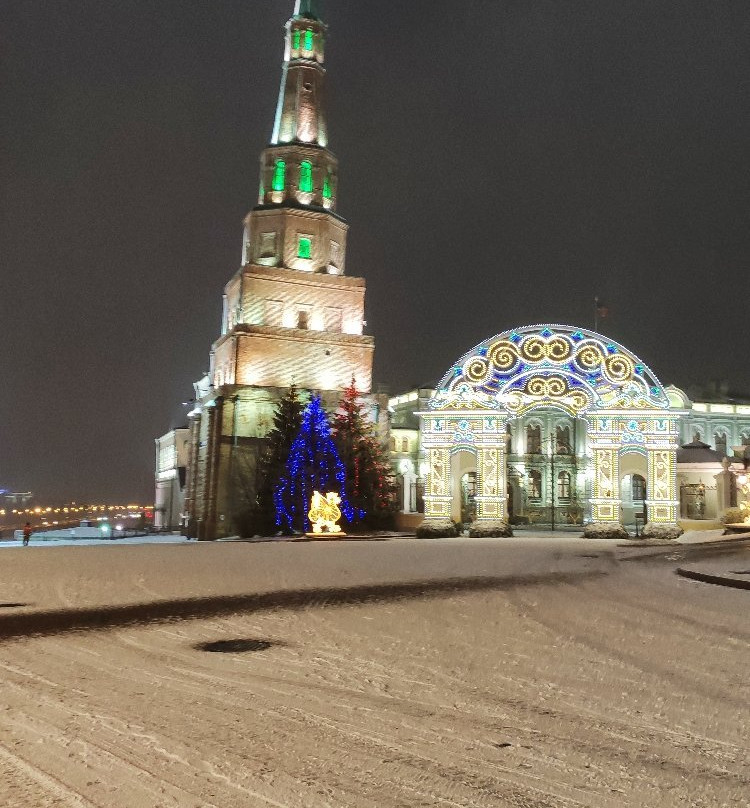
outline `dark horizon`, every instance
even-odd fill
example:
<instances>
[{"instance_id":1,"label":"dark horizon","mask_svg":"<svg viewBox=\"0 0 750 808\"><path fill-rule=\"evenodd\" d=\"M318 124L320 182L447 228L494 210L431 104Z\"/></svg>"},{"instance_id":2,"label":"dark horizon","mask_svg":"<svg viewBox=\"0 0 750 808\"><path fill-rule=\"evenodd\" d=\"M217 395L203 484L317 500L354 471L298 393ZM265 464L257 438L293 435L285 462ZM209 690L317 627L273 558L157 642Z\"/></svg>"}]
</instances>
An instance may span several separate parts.
<instances>
[{"instance_id":1,"label":"dark horizon","mask_svg":"<svg viewBox=\"0 0 750 808\"><path fill-rule=\"evenodd\" d=\"M635 352L664 382L684 388L725 378L735 396L750 395L744 312L750 242L749 99L747 89L750 8L746 2L585 0L570 7L548 0L523 3L482 0L460 5L442 0L398 5L326 0L328 112L332 148L341 162L339 210L351 225L346 273L367 279L367 332L376 336L375 380L395 393L437 381L457 358L493 333L534 323L555 322L593 328L595 295L610 309L598 330ZM283 57L283 29L294 0L222 0L212 3L7 0L1 37L5 80L0 88L3 188L0 232L5 288L2 322L5 331L0 486L31 490L44 499L152 500L155 437L184 422L193 384L207 368L209 348L219 334L222 287L239 267L243 218L257 200L259 155L270 137Z\"/></svg>"}]
</instances>

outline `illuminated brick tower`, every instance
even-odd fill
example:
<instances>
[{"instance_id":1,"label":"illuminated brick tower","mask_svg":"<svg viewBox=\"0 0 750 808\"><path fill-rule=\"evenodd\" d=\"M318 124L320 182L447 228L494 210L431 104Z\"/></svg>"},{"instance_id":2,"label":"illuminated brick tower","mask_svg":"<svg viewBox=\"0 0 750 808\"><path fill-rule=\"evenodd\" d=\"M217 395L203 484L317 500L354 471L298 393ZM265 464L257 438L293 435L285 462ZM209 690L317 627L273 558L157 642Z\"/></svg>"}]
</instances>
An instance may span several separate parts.
<instances>
[{"instance_id":1,"label":"illuminated brick tower","mask_svg":"<svg viewBox=\"0 0 750 808\"><path fill-rule=\"evenodd\" d=\"M323 66L327 27L321 20L317 0L296 0L294 14L286 25L284 66L271 143L261 154L259 202L245 219L242 266L225 287L221 335L211 348L209 373L195 385L195 407L191 415L191 451L187 475L186 508L189 533L208 539L230 534L234 517L254 499L256 466L278 399L290 385L319 392L327 406L334 407L353 376L363 393L370 393L374 340L363 335L365 280L345 275L347 224L337 213L338 161L329 148L324 102L325 71Z\"/></svg>"}]
</instances>

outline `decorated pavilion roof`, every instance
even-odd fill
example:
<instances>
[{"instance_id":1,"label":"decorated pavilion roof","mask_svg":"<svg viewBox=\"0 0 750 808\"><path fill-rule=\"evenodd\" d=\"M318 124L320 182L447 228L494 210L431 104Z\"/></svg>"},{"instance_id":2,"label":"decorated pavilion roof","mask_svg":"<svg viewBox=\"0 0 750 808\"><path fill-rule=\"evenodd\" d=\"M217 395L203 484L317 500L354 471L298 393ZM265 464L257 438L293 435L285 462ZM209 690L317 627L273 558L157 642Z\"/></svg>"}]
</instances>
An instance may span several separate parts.
<instances>
[{"instance_id":1,"label":"decorated pavilion roof","mask_svg":"<svg viewBox=\"0 0 750 808\"><path fill-rule=\"evenodd\" d=\"M543 324L506 331L480 343L460 358L444 376L430 405L432 409L464 408L497 409L518 415L538 406L554 406L575 415L601 410L667 410L669 401L662 385L652 370L634 354L618 343L592 331L565 325Z\"/></svg>"}]
</instances>

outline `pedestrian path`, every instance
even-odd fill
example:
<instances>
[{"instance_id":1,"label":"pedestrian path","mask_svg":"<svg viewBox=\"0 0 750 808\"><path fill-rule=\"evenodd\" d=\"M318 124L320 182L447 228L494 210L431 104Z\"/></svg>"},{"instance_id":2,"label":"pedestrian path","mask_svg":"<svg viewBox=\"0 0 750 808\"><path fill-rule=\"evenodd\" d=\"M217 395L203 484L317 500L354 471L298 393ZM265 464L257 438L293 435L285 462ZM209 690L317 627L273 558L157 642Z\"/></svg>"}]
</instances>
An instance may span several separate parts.
<instances>
[{"instance_id":1,"label":"pedestrian path","mask_svg":"<svg viewBox=\"0 0 750 808\"><path fill-rule=\"evenodd\" d=\"M65 538L47 539L35 541L33 533L28 547L90 546L112 546L142 544L178 544L192 542L180 534L158 534L142 536L107 539L81 538ZM0 541L0 549L7 548L15 548L23 546L21 540L15 540Z\"/></svg>"}]
</instances>

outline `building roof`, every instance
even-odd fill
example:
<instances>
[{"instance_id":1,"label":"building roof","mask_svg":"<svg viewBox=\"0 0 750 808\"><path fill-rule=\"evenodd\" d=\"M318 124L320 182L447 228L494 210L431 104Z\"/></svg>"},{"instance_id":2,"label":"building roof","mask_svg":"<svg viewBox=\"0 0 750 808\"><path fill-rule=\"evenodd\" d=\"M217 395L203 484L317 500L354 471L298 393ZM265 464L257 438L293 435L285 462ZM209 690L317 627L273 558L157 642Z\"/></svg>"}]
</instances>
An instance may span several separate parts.
<instances>
[{"instance_id":1,"label":"building roof","mask_svg":"<svg viewBox=\"0 0 750 808\"><path fill-rule=\"evenodd\" d=\"M725 456L722 452L711 449L709 445L695 438L694 440L681 446L677 451L676 455L677 463L691 463L689 464L704 463L714 465L720 465Z\"/></svg>"}]
</instances>

